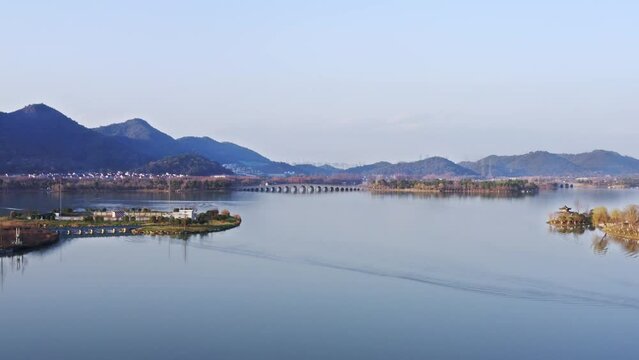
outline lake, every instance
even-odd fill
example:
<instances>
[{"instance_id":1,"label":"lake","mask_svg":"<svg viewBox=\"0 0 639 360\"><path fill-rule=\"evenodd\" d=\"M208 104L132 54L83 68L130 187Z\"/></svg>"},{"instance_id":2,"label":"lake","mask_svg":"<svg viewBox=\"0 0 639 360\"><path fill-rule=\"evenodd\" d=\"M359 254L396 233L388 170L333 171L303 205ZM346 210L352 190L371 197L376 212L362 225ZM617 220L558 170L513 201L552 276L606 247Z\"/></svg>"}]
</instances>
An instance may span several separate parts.
<instances>
[{"instance_id":1,"label":"lake","mask_svg":"<svg viewBox=\"0 0 639 360\"><path fill-rule=\"evenodd\" d=\"M443 197L358 193L300 194L243 193L174 195L170 203L165 194L65 194L63 207L142 207L169 209L179 206L228 209L243 216L240 228L182 240L168 237L130 236L67 239L52 248L2 260L0 303L0 352L5 359L183 359L192 358L225 359L568 359L636 358L635 334L639 326L639 263L634 244L600 240L602 234L590 231L580 235L553 233L545 223L549 214L565 204L582 210L597 206L620 207L639 202L639 190L584 190L570 189L521 198ZM57 206L58 196L44 193L0 193L0 211L6 213L10 207L49 210Z\"/></svg>"}]
</instances>

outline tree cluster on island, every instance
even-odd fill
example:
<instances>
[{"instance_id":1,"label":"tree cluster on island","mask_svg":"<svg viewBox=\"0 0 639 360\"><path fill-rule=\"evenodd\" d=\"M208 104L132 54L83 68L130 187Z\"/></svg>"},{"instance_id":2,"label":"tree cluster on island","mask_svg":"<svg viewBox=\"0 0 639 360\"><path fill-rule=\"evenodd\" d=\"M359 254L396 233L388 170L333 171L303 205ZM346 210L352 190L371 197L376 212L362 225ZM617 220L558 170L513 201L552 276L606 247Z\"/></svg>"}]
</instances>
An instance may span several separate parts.
<instances>
[{"instance_id":1,"label":"tree cluster on island","mask_svg":"<svg viewBox=\"0 0 639 360\"><path fill-rule=\"evenodd\" d=\"M591 210L584 212L573 212L570 208L566 207L550 216L548 223L557 229L563 232L582 232L586 229L592 230L599 229L609 235L629 239L639 240L639 205L629 205L623 209L616 209L608 210L605 206L596 207Z\"/></svg>"}]
</instances>

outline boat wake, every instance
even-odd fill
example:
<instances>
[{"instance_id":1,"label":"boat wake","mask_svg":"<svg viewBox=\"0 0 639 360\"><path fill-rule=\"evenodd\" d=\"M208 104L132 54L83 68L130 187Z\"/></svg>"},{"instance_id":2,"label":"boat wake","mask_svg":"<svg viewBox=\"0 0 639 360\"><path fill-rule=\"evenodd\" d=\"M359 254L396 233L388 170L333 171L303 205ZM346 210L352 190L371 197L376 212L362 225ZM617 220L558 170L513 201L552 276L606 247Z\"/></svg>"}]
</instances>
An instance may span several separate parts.
<instances>
[{"instance_id":1,"label":"boat wake","mask_svg":"<svg viewBox=\"0 0 639 360\"><path fill-rule=\"evenodd\" d=\"M428 274L405 272L371 267L337 263L320 259L288 257L244 248L222 246L200 243L190 242L188 246L233 255L250 257L286 263L312 266L373 276L408 281L421 284L480 294L516 299L579 305L615 307L639 310L639 298L626 297L561 286L545 281L512 277L489 277L488 281L457 279L443 274L439 276Z\"/></svg>"}]
</instances>

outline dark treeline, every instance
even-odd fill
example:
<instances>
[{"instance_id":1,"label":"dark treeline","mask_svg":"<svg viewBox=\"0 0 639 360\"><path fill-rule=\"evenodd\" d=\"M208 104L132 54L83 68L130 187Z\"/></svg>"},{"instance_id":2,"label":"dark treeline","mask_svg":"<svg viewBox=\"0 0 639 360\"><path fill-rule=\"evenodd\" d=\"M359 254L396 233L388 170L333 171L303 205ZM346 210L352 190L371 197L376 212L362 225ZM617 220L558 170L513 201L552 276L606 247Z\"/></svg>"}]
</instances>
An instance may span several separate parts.
<instances>
[{"instance_id":1,"label":"dark treeline","mask_svg":"<svg viewBox=\"0 0 639 360\"><path fill-rule=\"evenodd\" d=\"M481 181L468 179L454 180L437 179L429 180L393 179L386 179L382 180L378 180L370 184L369 188L374 191L406 191L425 192L448 193L465 193L488 194L522 194L520 193L532 194L537 193L539 189L537 185L526 180L505 180Z\"/></svg>"}]
</instances>

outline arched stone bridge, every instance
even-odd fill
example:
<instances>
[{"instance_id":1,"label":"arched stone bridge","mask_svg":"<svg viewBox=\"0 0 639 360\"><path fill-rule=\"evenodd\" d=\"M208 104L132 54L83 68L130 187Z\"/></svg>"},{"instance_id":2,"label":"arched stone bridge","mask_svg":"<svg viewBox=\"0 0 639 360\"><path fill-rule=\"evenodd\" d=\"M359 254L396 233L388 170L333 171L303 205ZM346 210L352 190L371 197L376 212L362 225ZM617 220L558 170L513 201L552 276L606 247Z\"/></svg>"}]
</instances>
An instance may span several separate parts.
<instances>
[{"instance_id":1,"label":"arched stone bridge","mask_svg":"<svg viewBox=\"0 0 639 360\"><path fill-rule=\"evenodd\" d=\"M283 193L294 193L298 194L307 193L318 193L341 192L346 192L361 191L361 187L357 185L337 185L315 184L271 184L267 185L263 185L243 187L239 188L240 191L260 192Z\"/></svg>"}]
</instances>

